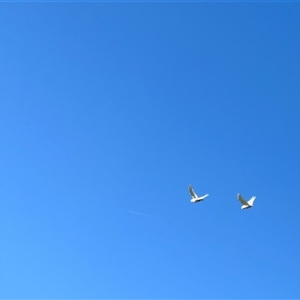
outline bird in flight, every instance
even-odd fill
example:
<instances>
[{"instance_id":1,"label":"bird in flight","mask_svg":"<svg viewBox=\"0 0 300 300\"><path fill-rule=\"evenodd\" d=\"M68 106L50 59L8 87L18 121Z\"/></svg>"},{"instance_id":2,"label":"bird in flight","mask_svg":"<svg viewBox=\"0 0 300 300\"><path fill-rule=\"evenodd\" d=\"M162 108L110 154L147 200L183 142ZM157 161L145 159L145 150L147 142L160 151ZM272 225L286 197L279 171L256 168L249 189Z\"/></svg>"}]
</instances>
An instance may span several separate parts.
<instances>
[{"instance_id":1,"label":"bird in flight","mask_svg":"<svg viewBox=\"0 0 300 300\"><path fill-rule=\"evenodd\" d=\"M256 198L254 195L248 202L239 194L237 194L237 197L239 201L240 201L242 205L241 209L247 209L253 207L253 203Z\"/></svg>"},{"instance_id":2,"label":"bird in flight","mask_svg":"<svg viewBox=\"0 0 300 300\"><path fill-rule=\"evenodd\" d=\"M201 201L203 201L207 196L208 198L209 194L205 194L204 196L199 197L194 191L191 185L189 185L188 188L188 190L190 194L192 197L191 202L194 203Z\"/></svg>"}]
</instances>

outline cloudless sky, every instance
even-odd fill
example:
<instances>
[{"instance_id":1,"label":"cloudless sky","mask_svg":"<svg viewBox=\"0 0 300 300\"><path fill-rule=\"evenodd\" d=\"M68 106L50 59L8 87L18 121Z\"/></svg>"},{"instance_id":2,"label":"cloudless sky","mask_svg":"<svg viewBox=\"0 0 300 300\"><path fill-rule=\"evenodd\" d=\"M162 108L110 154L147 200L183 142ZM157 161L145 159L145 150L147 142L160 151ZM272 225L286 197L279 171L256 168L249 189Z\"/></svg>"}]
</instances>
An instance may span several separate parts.
<instances>
[{"instance_id":1,"label":"cloudless sky","mask_svg":"<svg viewBox=\"0 0 300 300\"><path fill-rule=\"evenodd\" d=\"M0 3L0 241L0 298L300 298L300 181L300 3L120 3ZM190 183L199 195L210 193L209 197L201 203L192 204L187 189ZM253 209L242 210L236 196L239 192L247 199L257 196Z\"/></svg>"}]
</instances>

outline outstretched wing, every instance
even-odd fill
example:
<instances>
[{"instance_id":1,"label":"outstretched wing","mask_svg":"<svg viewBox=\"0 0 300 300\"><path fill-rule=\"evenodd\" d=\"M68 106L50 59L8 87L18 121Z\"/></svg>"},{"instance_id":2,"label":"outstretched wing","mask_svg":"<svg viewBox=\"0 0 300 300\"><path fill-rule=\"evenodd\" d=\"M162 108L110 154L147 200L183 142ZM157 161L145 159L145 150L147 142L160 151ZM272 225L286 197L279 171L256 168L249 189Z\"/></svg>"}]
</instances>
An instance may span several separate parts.
<instances>
[{"instance_id":1,"label":"outstretched wing","mask_svg":"<svg viewBox=\"0 0 300 300\"><path fill-rule=\"evenodd\" d=\"M248 206L249 205L245 199L239 194L237 194L237 197L240 202L244 205Z\"/></svg>"},{"instance_id":2,"label":"outstretched wing","mask_svg":"<svg viewBox=\"0 0 300 300\"><path fill-rule=\"evenodd\" d=\"M190 195L194 198L198 198L197 194L195 193L191 185L190 184L188 188Z\"/></svg>"},{"instance_id":3,"label":"outstretched wing","mask_svg":"<svg viewBox=\"0 0 300 300\"><path fill-rule=\"evenodd\" d=\"M199 198L199 199L204 200L207 196L208 198L209 194L206 194L200 197Z\"/></svg>"},{"instance_id":4,"label":"outstretched wing","mask_svg":"<svg viewBox=\"0 0 300 300\"><path fill-rule=\"evenodd\" d=\"M248 202L249 205L253 206L253 203L256 198L254 195Z\"/></svg>"}]
</instances>

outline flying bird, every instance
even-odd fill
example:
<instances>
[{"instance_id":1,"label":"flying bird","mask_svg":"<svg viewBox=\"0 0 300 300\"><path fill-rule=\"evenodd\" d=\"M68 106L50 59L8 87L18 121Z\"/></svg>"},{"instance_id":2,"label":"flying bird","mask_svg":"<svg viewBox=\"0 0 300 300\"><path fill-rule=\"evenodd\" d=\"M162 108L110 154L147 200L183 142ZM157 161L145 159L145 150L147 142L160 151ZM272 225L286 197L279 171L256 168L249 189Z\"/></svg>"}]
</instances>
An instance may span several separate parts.
<instances>
[{"instance_id":1,"label":"flying bird","mask_svg":"<svg viewBox=\"0 0 300 300\"><path fill-rule=\"evenodd\" d=\"M198 196L194 191L191 185L189 185L188 189L190 194L192 197L191 202L194 203L201 201L202 201L207 197L210 195L208 194L203 195L205 196L198 197Z\"/></svg>"},{"instance_id":2,"label":"flying bird","mask_svg":"<svg viewBox=\"0 0 300 300\"><path fill-rule=\"evenodd\" d=\"M238 201L239 200L242 204L241 210L242 209L247 209L253 207L253 203L256 198L254 195L248 202L239 194L237 194Z\"/></svg>"}]
</instances>

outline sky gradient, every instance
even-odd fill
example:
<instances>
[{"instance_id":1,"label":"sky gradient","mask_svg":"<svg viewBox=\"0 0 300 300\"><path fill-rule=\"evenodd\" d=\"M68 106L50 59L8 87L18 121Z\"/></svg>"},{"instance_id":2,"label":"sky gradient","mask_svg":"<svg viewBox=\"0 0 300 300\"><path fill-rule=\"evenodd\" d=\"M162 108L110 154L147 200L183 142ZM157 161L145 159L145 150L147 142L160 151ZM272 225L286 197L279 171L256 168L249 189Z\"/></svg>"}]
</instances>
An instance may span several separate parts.
<instances>
[{"instance_id":1,"label":"sky gradient","mask_svg":"<svg viewBox=\"0 0 300 300\"><path fill-rule=\"evenodd\" d=\"M300 201L300 123L300 3L27 3L0 3L0 164L0 256L0 298L178 298L300 298L300 221L299 217ZM203 203L191 204L187 188L190 183L199 195L210 193ZM236 194L240 193L247 199L258 196L250 210L241 210Z\"/></svg>"}]
</instances>

